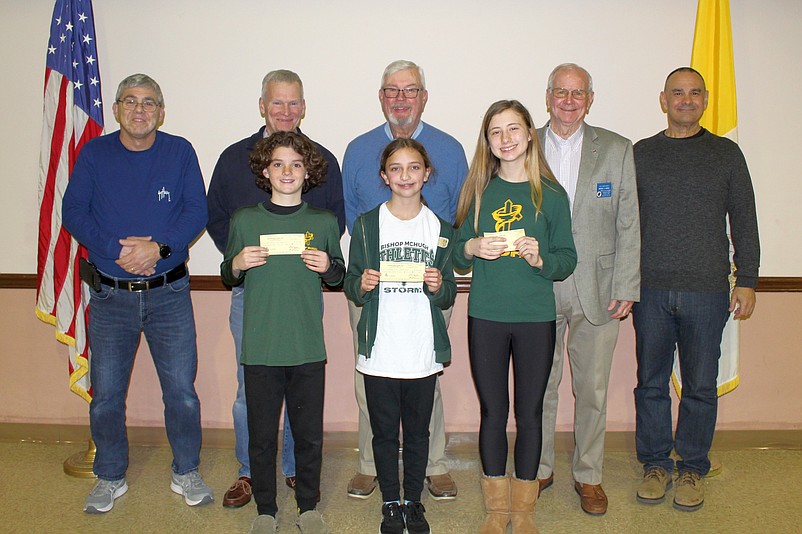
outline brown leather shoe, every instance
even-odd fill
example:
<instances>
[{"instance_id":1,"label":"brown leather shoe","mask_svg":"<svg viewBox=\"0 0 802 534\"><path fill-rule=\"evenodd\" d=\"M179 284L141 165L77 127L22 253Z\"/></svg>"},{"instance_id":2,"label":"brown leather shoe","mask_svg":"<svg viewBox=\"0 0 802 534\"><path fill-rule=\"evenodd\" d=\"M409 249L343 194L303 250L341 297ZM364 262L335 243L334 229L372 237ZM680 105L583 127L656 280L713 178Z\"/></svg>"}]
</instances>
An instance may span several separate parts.
<instances>
[{"instance_id":1,"label":"brown leather shoe","mask_svg":"<svg viewBox=\"0 0 802 534\"><path fill-rule=\"evenodd\" d=\"M553 472L549 477L542 479L538 478L539 489L538 494L539 495L546 489L552 486L554 481L554 477Z\"/></svg>"},{"instance_id":2,"label":"brown leather shoe","mask_svg":"<svg viewBox=\"0 0 802 534\"><path fill-rule=\"evenodd\" d=\"M427 487L432 498L436 500L452 500L456 498L457 494L457 486L448 472L444 474L427 476L425 480Z\"/></svg>"},{"instance_id":3,"label":"brown leather shoe","mask_svg":"<svg viewBox=\"0 0 802 534\"><path fill-rule=\"evenodd\" d=\"M377 478L374 476L362 474L357 472L350 481L347 489L347 493L349 497L360 499L368 499L374 492L377 485Z\"/></svg>"},{"instance_id":4,"label":"brown leather shoe","mask_svg":"<svg viewBox=\"0 0 802 534\"><path fill-rule=\"evenodd\" d=\"M575 490L580 497L580 502L582 510L591 515L602 515L606 513L608 505L608 499L601 485L592 485L575 482Z\"/></svg>"},{"instance_id":5,"label":"brown leather shoe","mask_svg":"<svg viewBox=\"0 0 802 534\"><path fill-rule=\"evenodd\" d=\"M223 507L238 508L250 503L252 497L251 478L243 476L238 478L226 492L223 499Z\"/></svg>"}]
</instances>

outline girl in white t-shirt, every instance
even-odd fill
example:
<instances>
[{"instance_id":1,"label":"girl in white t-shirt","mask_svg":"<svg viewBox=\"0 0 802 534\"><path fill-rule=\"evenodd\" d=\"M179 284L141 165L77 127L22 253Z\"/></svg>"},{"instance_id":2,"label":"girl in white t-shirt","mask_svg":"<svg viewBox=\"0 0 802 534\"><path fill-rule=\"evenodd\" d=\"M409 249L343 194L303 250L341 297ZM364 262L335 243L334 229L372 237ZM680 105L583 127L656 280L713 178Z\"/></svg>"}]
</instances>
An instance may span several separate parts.
<instances>
[{"instance_id":1,"label":"girl in white t-shirt","mask_svg":"<svg viewBox=\"0 0 802 534\"><path fill-rule=\"evenodd\" d=\"M380 177L391 190L391 199L355 220L345 284L346 296L362 309L357 331L359 336L357 370L364 375L366 397L374 439L373 448L378 479L383 498L381 534L430 532L420 501L428 458L429 426L437 374L450 359L450 344L442 311L453 305L456 289L451 260L453 228L425 206L421 193L433 170L422 144L412 139L395 139L384 149L381 159ZM399 423L403 428L404 501L401 500L398 469Z\"/></svg>"}]
</instances>

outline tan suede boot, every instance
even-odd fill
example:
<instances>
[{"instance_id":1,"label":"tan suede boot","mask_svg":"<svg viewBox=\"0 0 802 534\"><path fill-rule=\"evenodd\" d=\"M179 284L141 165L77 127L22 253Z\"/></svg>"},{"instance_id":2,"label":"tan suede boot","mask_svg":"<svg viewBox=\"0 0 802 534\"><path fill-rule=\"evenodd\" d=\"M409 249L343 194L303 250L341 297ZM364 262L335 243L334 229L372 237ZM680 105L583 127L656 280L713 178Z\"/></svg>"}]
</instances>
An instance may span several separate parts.
<instances>
[{"instance_id":1,"label":"tan suede boot","mask_svg":"<svg viewBox=\"0 0 802 534\"><path fill-rule=\"evenodd\" d=\"M505 534L507 526L510 520L509 512L510 508L510 480L509 476L502 476L490 477L483 475L480 480L484 501L486 513L484 521L479 530L479 534Z\"/></svg>"},{"instance_id":2,"label":"tan suede boot","mask_svg":"<svg viewBox=\"0 0 802 534\"><path fill-rule=\"evenodd\" d=\"M534 511L538 496L539 485L537 480L520 480L513 476L511 480L510 516L512 525L512 534L538 534L539 532L535 522Z\"/></svg>"}]
</instances>

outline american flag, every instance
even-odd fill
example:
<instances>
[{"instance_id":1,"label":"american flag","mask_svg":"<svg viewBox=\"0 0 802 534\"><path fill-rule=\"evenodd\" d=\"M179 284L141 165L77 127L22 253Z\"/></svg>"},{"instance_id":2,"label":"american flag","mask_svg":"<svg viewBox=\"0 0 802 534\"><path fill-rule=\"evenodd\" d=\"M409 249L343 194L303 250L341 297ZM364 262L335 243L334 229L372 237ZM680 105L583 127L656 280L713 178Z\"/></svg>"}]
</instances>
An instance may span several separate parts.
<instances>
[{"instance_id":1,"label":"american flag","mask_svg":"<svg viewBox=\"0 0 802 534\"><path fill-rule=\"evenodd\" d=\"M57 339L69 346L69 381L71 390L89 402L91 398L89 375L90 352L87 337L87 321L88 291L83 288L78 275L79 258L87 256L87 252L61 225L62 198L78 154L86 142L103 133L103 109L93 13L91 0L56 0L46 56L43 115L39 177L39 234L37 258L37 293L36 314L42 320L55 326Z\"/></svg>"}]
</instances>

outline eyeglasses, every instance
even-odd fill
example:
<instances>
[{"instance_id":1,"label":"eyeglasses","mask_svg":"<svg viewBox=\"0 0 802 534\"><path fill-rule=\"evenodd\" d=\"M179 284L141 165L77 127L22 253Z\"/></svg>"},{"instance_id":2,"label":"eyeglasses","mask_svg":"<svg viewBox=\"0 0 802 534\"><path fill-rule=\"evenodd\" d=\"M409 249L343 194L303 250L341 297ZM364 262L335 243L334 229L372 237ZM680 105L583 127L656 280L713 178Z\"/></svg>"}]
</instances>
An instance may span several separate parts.
<instances>
[{"instance_id":1,"label":"eyeglasses","mask_svg":"<svg viewBox=\"0 0 802 534\"><path fill-rule=\"evenodd\" d=\"M144 111L149 113L154 111L162 105L153 100L147 99L141 102L138 101L134 98L130 97L121 100L117 100L117 102L122 104L123 109L130 111L134 110L140 105Z\"/></svg>"},{"instance_id":2,"label":"eyeglasses","mask_svg":"<svg viewBox=\"0 0 802 534\"><path fill-rule=\"evenodd\" d=\"M397 98L401 92L405 96L403 97L411 99L417 97L417 96L421 90L420 88L406 88L402 89L390 87L382 88L382 90L385 97L390 98Z\"/></svg>"},{"instance_id":3,"label":"eyeglasses","mask_svg":"<svg viewBox=\"0 0 802 534\"><path fill-rule=\"evenodd\" d=\"M587 98L589 93L585 90L579 89L573 89L573 90L562 88L554 88L550 90L553 97L561 99L567 98L570 94L574 100L583 100Z\"/></svg>"}]
</instances>

